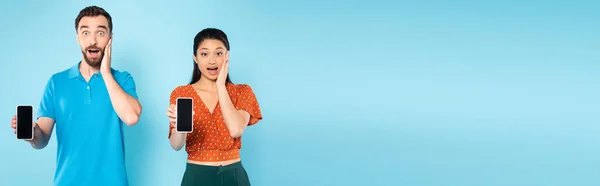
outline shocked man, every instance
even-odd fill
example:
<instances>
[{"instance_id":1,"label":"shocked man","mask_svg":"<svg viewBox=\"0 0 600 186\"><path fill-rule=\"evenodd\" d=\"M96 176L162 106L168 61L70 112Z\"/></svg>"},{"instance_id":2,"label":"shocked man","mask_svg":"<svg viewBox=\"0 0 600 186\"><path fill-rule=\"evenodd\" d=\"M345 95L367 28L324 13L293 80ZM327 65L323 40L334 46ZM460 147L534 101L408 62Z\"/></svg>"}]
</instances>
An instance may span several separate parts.
<instances>
[{"instance_id":1,"label":"shocked man","mask_svg":"<svg viewBox=\"0 0 600 186\"><path fill-rule=\"evenodd\" d=\"M83 8L75 20L76 35L82 52L82 59L70 68L53 75L48 82L37 112L37 120L34 124L34 138L28 141L35 149L42 149L47 145L51 137L52 132L56 127L56 137L58 145L57 154L57 164L54 179L54 185L98 185L127 186L128 182L125 165L125 158L122 125L132 126L137 123L143 110L137 98L136 88L133 77L127 72L115 70L111 66L111 49L113 25L111 16L102 8L95 6ZM10 127L16 128L16 118L14 116Z\"/></svg>"}]
</instances>

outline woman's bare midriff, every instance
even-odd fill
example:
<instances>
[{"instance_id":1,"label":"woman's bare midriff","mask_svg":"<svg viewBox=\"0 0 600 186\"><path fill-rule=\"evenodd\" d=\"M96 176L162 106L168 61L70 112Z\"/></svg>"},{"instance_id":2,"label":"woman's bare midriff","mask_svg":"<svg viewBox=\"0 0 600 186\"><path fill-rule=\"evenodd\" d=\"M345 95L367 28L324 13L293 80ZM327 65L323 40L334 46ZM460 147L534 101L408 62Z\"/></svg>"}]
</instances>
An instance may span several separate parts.
<instances>
[{"instance_id":1,"label":"woman's bare midriff","mask_svg":"<svg viewBox=\"0 0 600 186\"><path fill-rule=\"evenodd\" d=\"M224 161L213 161L209 162L199 161L187 160L188 163L200 165L213 166L224 166L239 162L242 159L238 158L236 159Z\"/></svg>"}]
</instances>

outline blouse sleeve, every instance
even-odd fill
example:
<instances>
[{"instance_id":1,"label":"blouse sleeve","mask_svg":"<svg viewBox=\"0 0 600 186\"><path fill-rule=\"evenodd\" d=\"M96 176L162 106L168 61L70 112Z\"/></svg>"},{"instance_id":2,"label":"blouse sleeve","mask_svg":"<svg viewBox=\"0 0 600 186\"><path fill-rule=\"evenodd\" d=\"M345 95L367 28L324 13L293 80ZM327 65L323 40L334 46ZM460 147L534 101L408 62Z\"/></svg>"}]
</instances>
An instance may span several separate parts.
<instances>
[{"instance_id":1,"label":"blouse sleeve","mask_svg":"<svg viewBox=\"0 0 600 186\"><path fill-rule=\"evenodd\" d=\"M235 106L237 110L243 110L249 113L250 117L248 125L249 126L253 125L259 122L262 118L262 117L259 105L256 97L252 89L249 85L239 85L238 88L237 98L237 102Z\"/></svg>"}]
</instances>

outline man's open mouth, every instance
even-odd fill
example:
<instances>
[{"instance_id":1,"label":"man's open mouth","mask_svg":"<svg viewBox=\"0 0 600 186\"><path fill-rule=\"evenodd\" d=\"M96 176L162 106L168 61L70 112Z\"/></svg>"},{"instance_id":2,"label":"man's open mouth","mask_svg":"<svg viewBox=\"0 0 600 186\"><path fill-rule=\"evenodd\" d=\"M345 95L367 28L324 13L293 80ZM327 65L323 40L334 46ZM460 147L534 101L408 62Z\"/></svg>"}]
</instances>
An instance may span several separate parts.
<instances>
[{"instance_id":1,"label":"man's open mouth","mask_svg":"<svg viewBox=\"0 0 600 186\"><path fill-rule=\"evenodd\" d=\"M88 49L87 51L90 57L95 58L99 56L100 52L100 50L98 49Z\"/></svg>"}]
</instances>

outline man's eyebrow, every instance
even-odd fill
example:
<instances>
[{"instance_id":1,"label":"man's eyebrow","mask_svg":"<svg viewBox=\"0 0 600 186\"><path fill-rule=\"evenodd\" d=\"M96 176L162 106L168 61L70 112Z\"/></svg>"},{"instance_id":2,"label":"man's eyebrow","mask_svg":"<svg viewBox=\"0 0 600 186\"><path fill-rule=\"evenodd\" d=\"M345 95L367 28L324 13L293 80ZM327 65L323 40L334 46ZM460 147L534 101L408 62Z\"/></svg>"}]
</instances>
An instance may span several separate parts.
<instances>
[{"instance_id":1,"label":"man's eyebrow","mask_svg":"<svg viewBox=\"0 0 600 186\"><path fill-rule=\"evenodd\" d=\"M84 25L83 25L78 28L80 29L88 29L91 27ZM108 27L103 25L99 25L101 26L98 26L98 28L102 28L103 29L108 30Z\"/></svg>"}]
</instances>

